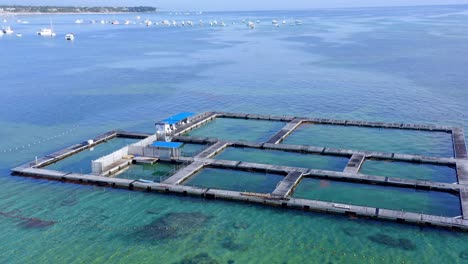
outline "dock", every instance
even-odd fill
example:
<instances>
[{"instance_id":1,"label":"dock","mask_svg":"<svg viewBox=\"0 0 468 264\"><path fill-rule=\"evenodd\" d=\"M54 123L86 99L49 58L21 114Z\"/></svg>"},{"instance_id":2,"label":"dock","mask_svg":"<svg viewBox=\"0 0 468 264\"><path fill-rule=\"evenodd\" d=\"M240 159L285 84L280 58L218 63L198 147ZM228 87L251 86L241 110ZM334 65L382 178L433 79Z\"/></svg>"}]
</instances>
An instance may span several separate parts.
<instances>
[{"instance_id":1,"label":"dock","mask_svg":"<svg viewBox=\"0 0 468 264\"><path fill-rule=\"evenodd\" d=\"M364 161L365 157L364 155L360 154L353 154L349 160L344 170L345 173L353 173L357 174L359 171Z\"/></svg>"},{"instance_id":2,"label":"dock","mask_svg":"<svg viewBox=\"0 0 468 264\"><path fill-rule=\"evenodd\" d=\"M209 158L223 151L228 145L228 143L226 142L221 142L221 141L216 143L204 150L202 152L195 156L195 158Z\"/></svg>"},{"instance_id":3,"label":"dock","mask_svg":"<svg viewBox=\"0 0 468 264\"><path fill-rule=\"evenodd\" d=\"M189 121L178 125L171 133L172 140L187 143L209 144L208 147L193 157L172 156L168 157L141 154L135 155L119 155L126 152L118 149L115 159L103 166L104 172L96 175L48 170L46 166L111 139L117 137L141 139L136 145L144 148L156 138L154 134L116 130L107 132L92 139L73 145L12 169L13 174L24 176L84 184L91 184L105 187L152 192L168 193L201 197L208 199L221 199L255 203L307 211L350 215L369 218L468 231L468 158L463 129L458 127L413 124L376 122L285 116L260 115L244 113L207 112L191 117ZM389 129L415 130L451 133L454 153L454 157L441 157L332 148L324 146L296 145L281 144L281 142L303 124L312 124L367 127ZM449 193L459 195L462 213L461 217L446 217L363 206L297 198L293 196L295 187L305 178L310 178L426 190ZM322 170L307 168L255 163L237 160L219 160L215 156L230 147L250 148L294 152L309 154L345 157L349 160L343 171ZM241 192L184 185L184 183L205 168L215 168L274 174L284 177L270 193ZM264 142L228 141L216 138L187 136L183 134L217 118L231 118L288 122L283 128ZM434 164L455 167L457 174L457 183L447 183L401 178L397 175L389 177L359 173L361 166L369 159L399 161L413 163ZM162 183L107 177L111 175L116 175L131 164L153 164L157 162L170 162L184 165Z\"/></svg>"},{"instance_id":4,"label":"dock","mask_svg":"<svg viewBox=\"0 0 468 264\"><path fill-rule=\"evenodd\" d=\"M291 172L282 180L271 194L272 197L282 198L286 198L292 191L294 187L298 184L303 174L302 172L298 172L294 171L295 172Z\"/></svg>"},{"instance_id":5,"label":"dock","mask_svg":"<svg viewBox=\"0 0 468 264\"><path fill-rule=\"evenodd\" d=\"M266 143L277 144L278 144L281 142L298 127L303 123L303 119L297 118L295 118L282 129L268 140Z\"/></svg>"},{"instance_id":6,"label":"dock","mask_svg":"<svg viewBox=\"0 0 468 264\"><path fill-rule=\"evenodd\" d=\"M417 124L398 123L376 122L363 121L349 120L339 120L333 119L315 118L288 116L257 115L247 114L243 114L224 112L215 112L216 116L220 118L227 118L250 119L270 121L277 121L290 122L296 119L301 119L305 123L328 125L352 126L356 126L374 128L398 129L409 130L418 130L423 131L442 132L451 133L454 128L450 126L427 125Z\"/></svg>"},{"instance_id":7,"label":"dock","mask_svg":"<svg viewBox=\"0 0 468 264\"><path fill-rule=\"evenodd\" d=\"M194 162L189 165L183 168L178 171L173 175L164 181L163 183L168 184L180 184L199 171L205 166L205 162Z\"/></svg>"}]
</instances>

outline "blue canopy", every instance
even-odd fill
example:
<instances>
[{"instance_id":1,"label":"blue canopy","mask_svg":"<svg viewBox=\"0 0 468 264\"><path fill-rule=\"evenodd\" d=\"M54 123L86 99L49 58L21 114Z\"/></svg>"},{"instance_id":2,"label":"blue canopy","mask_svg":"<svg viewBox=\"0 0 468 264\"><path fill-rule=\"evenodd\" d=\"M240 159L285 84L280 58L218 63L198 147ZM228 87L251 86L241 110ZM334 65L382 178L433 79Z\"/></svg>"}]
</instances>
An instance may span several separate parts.
<instances>
[{"instance_id":1,"label":"blue canopy","mask_svg":"<svg viewBox=\"0 0 468 264\"><path fill-rule=\"evenodd\" d=\"M161 141L157 141L150 145L154 147L165 148L180 148L183 144L184 143L178 142L169 142Z\"/></svg>"},{"instance_id":2,"label":"blue canopy","mask_svg":"<svg viewBox=\"0 0 468 264\"><path fill-rule=\"evenodd\" d=\"M195 113L189 112L182 112L178 114L165 119L160 122L163 122L169 124L175 124L182 121L187 118L192 116L196 114Z\"/></svg>"}]
</instances>

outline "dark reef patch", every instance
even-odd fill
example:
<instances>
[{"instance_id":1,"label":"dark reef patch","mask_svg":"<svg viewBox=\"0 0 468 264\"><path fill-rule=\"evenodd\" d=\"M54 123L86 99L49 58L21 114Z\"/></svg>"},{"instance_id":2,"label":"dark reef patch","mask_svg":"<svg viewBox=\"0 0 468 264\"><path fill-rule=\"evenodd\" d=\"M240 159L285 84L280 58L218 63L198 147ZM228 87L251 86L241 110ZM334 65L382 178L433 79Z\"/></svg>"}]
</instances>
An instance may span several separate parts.
<instances>
[{"instance_id":1,"label":"dark reef patch","mask_svg":"<svg viewBox=\"0 0 468 264\"><path fill-rule=\"evenodd\" d=\"M401 238L395 238L385 234L380 233L369 236L368 235L368 239L373 242L379 244L387 246L392 248L396 248L409 251L414 250L416 249L416 245L410 240Z\"/></svg>"},{"instance_id":2,"label":"dark reef patch","mask_svg":"<svg viewBox=\"0 0 468 264\"><path fill-rule=\"evenodd\" d=\"M198 254L193 256L189 256L183 257L185 258L180 261L175 263L176 264L219 264L219 262L213 258L207 253L200 253Z\"/></svg>"},{"instance_id":3,"label":"dark reef patch","mask_svg":"<svg viewBox=\"0 0 468 264\"><path fill-rule=\"evenodd\" d=\"M460 252L459 256L461 259L468 260L468 250L464 250Z\"/></svg>"},{"instance_id":4,"label":"dark reef patch","mask_svg":"<svg viewBox=\"0 0 468 264\"><path fill-rule=\"evenodd\" d=\"M365 230L359 227L347 227L342 229L343 233L348 236L351 237L361 236L364 235L365 231Z\"/></svg>"},{"instance_id":5,"label":"dark reef patch","mask_svg":"<svg viewBox=\"0 0 468 264\"><path fill-rule=\"evenodd\" d=\"M34 218L13 214L15 213L9 212L0 212L0 215L9 218L22 220L20 224L19 225L25 228L32 228L30 229L39 228L44 228L55 224L57 222L53 221L51 221L43 220L38 218Z\"/></svg>"},{"instance_id":6,"label":"dark reef patch","mask_svg":"<svg viewBox=\"0 0 468 264\"><path fill-rule=\"evenodd\" d=\"M79 200L74 196L70 196L65 199L61 201L60 205L63 206L73 206L77 204L78 204Z\"/></svg>"},{"instance_id":7,"label":"dark reef patch","mask_svg":"<svg viewBox=\"0 0 468 264\"><path fill-rule=\"evenodd\" d=\"M240 229L246 229L250 227L250 224L246 222L235 222L234 224L233 222L233 227L236 229L242 230Z\"/></svg>"},{"instance_id":8,"label":"dark reef patch","mask_svg":"<svg viewBox=\"0 0 468 264\"><path fill-rule=\"evenodd\" d=\"M194 212L188 213L183 212L181 213L168 213L161 217L154 220L149 224L144 226L138 230L135 234L137 238L142 239L154 241L169 239L174 239L187 236L195 232L211 219L211 217L204 214L198 212Z\"/></svg>"},{"instance_id":9,"label":"dark reef patch","mask_svg":"<svg viewBox=\"0 0 468 264\"><path fill-rule=\"evenodd\" d=\"M245 251L248 249L248 245L239 243L237 243L233 237L226 237L221 243L222 248L232 251Z\"/></svg>"}]
</instances>

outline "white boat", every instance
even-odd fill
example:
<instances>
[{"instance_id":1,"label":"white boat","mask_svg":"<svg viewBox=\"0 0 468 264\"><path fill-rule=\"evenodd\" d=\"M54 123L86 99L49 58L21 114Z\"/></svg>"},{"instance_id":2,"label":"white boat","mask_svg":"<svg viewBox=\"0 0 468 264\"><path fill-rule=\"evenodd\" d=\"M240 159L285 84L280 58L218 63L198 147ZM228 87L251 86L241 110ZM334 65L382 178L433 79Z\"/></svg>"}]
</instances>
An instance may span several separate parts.
<instances>
[{"instance_id":1,"label":"white boat","mask_svg":"<svg viewBox=\"0 0 468 264\"><path fill-rule=\"evenodd\" d=\"M118 25L121 23L117 20L114 20L110 23L113 25Z\"/></svg>"},{"instance_id":2,"label":"white boat","mask_svg":"<svg viewBox=\"0 0 468 264\"><path fill-rule=\"evenodd\" d=\"M17 37L22 37L22 34L16 34Z\"/></svg>"},{"instance_id":3,"label":"white boat","mask_svg":"<svg viewBox=\"0 0 468 264\"><path fill-rule=\"evenodd\" d=\"M170 26L170 22L168 20L164 20L163 22L162 20L162 24L166 26Z\"/></svg>"},{"instance_id":4,"label":"white boat","mask_svg":"<svg viewBox=\"0 0 468 264\"><path fill-rule=\"evenodd\" d=\"M73 41L75 37L74 34L70 33L65 35L65 39L69 41Z\"/></svg>"},{"instance_id":5,"label":"white boat","mask_svg":"<svg viewBox=\"0 0 468 264\"><path fill-rule=\"evenodd\" d=\"M222 21L220 25L223 27L226 27L226 24L223 22Z\"/></svg>"},{"instance_id":6,"label":"white boat","mask_svg":"<svg viewBox=\"0 0 468 264\"><path fill-rule=\"evenodd\" d=\"M172 26L177 26L177 23L174 19L172 22Z\"/></svg>"},{"instance_id":7,"label":"white boat","mask_svg":"<svg viewBox=\"0 0 468 264\"><path fill-rule=\"evenodd\" d=\"M44 29L40 29L42 30L36 33L40 36L52 37L56 36L56 33L51 29L53 28L42 28Z\"/></svg>"},{"instance_id":8,"label":"white boat","mask_svg":"<svg viewBox=\"0 0 468 264\"><path fill-rule=\"evenodd\" d=\"M282 24L286 24L287 23L285 19L284 21L283 19Z\"/></svg>"},{"instance_id":9,"label":"white boat","mask_svg":"<svg viewBox=\"0 0 468 264\"><path fill-rule=\"evenodd\" d=\"M146 20L145 23L146 26L148 27L152 25L153 24L152 21L148 20Z\"/></svg>"},{"instance_id":10,"label":"white boat","mask_svg":"<svg viewBox=\"0 0 468 264\"><path fill-rule=\"evenodd\" d=\"M144 183L154 183L154 181L143 179L138 179L137 181Z\"/></svg>"},{"instance_id":11,"label":"white boat","mask_svg":"<svg viewBox=\"0 0 468 264\"><path fill-rule=\"evenodd\" d=\"M3 27L2 32L5 34L10 35L14 33L14 32L11 28L10 26L5 26L7 27Z\"/></svg>"},{"instance_id":12,"label":"white boat","mask_svg":"<svg viewBox=\"0 0 468 264\"><path fill-rule=\"evenodd\" d=\"M101 24L105 24L107 22L105 20L101 20L100 22Z\"/></svg>"},{"instance_id":13,"label":"white boat","mask_svg":"<svg viewBox=\"0 0 468 264\"><path fill-rule=\"evenodd\" d=\"M84 20L82 19L78 19L74 22L77 24L81 24L84 23Z\"/></svg>"},{"instance_id":14,"label":"white boat","mask_svg":"<svg viewBox=\"0 0 468 264\"><path fill-rule=\"evenodd\" d=\"M125 20L124 23L126 25L130 25L131 23L131 21L127 20Z\"/></svg>"},{"instance_id":15,"label":"white boat","mask_svg":"<svg viewBox=\"0 0 468 264\"><path fill-rule=\"evenodd\" d=\"M297 25L302 25L302 21L298 20L296 20L295 23Z\"/></svg>"},{"instance_id":16,"label":"white boat","mask_svg":"<svg viewBox=\"0 0 468 264\"><path fill-rule=\"evenodd\" d=\"M249 21L248 24L247 24L250 29L254 29L255 27L255 23L251 21Z\"/></svg>"},{"instance_id":17,"label":"white boat","mask_svg":"<svg viewBox=\"0 0 468 264\"><path fill-rule=\"evenodd\" d=\"M136 19L139 20L142 18L139 16L137 16Z\"/></svg>"},{"instance_id":18,"label":"white boat","mask_svg":"<svg viewBox=\"0 0 468 264\"><path fill-rule=\"evenodd\" d=\"M277 20L272 20L272 24L274 25L279 23L278 22Z\"/></svg>"}]
</instances>

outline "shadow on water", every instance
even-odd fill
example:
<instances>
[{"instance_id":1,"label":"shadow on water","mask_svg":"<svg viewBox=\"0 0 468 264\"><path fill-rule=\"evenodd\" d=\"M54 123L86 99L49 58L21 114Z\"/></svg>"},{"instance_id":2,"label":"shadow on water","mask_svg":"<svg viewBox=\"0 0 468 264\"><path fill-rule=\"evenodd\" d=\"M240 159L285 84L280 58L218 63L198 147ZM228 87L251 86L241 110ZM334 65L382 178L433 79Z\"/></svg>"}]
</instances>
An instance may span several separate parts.
<instances>
[{"instance_id":1,"label":"shadow on water","mask_svg":"<svg viewBox=\"0 0 468 264\"><path fill-rule=\"evenodd\" d=\"M154 220L141 228L134 233L136 239L156 242L161 240L174 239L188 236L203 227L212 217L198 212L180 212L176 213L168 213L161 217Z\"/></svg>"}]
</instances>

